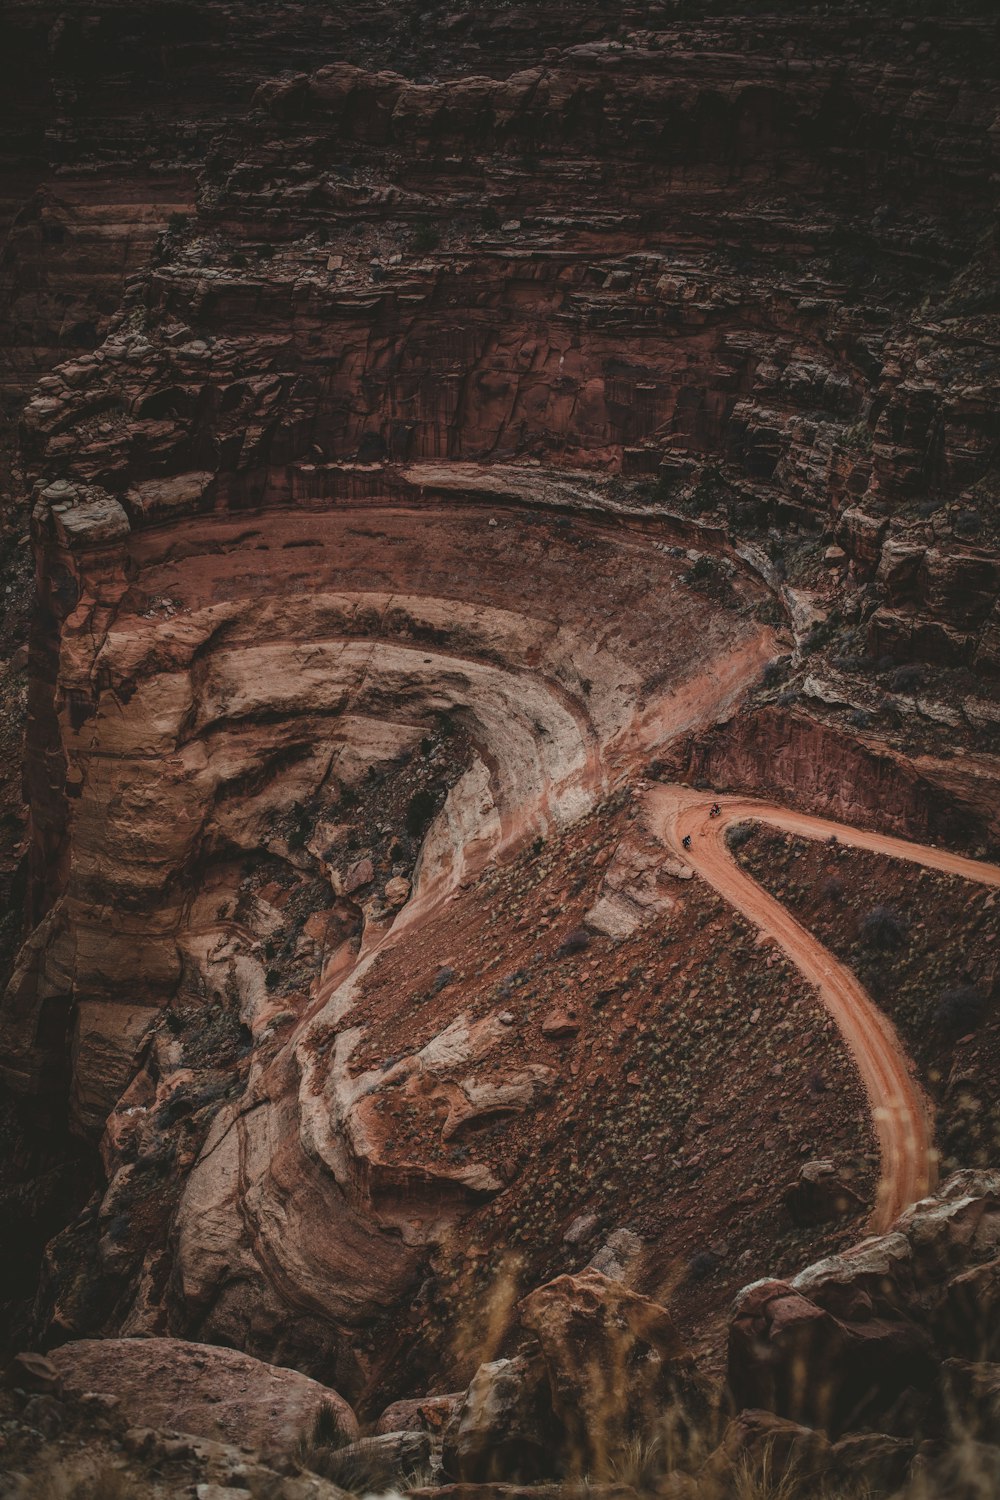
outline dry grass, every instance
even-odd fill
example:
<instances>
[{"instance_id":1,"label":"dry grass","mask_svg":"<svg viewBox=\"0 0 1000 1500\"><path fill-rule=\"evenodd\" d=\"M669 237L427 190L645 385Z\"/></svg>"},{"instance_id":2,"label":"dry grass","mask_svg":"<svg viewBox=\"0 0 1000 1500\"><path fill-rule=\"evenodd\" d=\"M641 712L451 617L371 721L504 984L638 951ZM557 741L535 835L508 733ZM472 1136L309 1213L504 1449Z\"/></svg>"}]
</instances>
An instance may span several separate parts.
<instances>
[{"instance_id":1,"label":"dry grass","mask_svg":"<svg viewBox=\"0 0 1000 1500\"><path fill-rule=\"evenodd\" d=\"M30 1476L21 1494L24 1500L142 1500L143 1495L152 1493L126 1472L108 1463L94 1467L78 1459L60 1462L53 1460Z\"/></svg>"}]
</instances>

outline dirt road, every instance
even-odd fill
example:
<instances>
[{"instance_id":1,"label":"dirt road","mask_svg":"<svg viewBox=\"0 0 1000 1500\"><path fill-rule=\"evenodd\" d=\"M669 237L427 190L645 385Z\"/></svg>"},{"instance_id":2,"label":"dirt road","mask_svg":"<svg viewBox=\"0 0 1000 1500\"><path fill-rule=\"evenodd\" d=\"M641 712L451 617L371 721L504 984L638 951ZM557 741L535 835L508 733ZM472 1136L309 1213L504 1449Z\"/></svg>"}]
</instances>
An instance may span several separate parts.
<instances>
[{"instance_id":1,"label":"dirt road","mask_svg":"<svg viewBox=\"0 0 1000 1500\"><path fill-rule=\"evenodd\" d=\"M834 835L840 843L901 858L982 883L1000 886L1000 868L932 847L858 829L736 796L713 797L681 786L657 786L647 793L647 811L656 836L765 934L777 942L808 981L814 984L851 1050L870 1100L881 1156L881 1178L871 1227L884 1230L903 1208L933 1187L936 1165L928 1104L895 1030L850 971L735 863L723 836L727 825L750 818L807 838L828 839ZM722 809L716 818L709 816L715 799ZM683 849L684 836L691 837L691 849Z\"/></svg>"}]
</instances>

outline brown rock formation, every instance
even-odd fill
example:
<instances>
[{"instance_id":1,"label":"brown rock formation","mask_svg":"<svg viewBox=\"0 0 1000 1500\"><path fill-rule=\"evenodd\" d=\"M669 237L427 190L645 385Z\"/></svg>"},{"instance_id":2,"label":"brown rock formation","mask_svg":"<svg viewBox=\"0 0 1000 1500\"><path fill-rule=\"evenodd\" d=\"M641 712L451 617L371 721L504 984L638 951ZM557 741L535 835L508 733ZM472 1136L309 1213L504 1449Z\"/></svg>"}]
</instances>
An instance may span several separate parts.
<instances>
[{"instance_id":1,"label":"brown rock formation","mask_svg":"<svg viewBox=\"0 0 1000 1500\"><path fill-rule=\"evenodd\" d=\"M519 1306L519 1322L528 1337L524 1354L480 1366L446 1436L443 1459L447 1473L463 1481L591 1475L599 1479L613 1476L631 1442L659 1442L679 1462L696 1431L707 1423L708 1407L705 1390L665 1308L591 1268L575 1276L562 1276L532 1292Z\"/></svg>"},{"instance_id":2,"label":"brown rock formation","mask_svg":"<svg viewBox=\"0 0 1000 1500\"><path fill-rule=\"evenodd\" d=\"M699 906L689 869L645 848L606 801L651 763L901 831L977 842L994 832L998 780L994 23L988 13L899 27L862 9L678 18L678 7L637 0L609 26L607 8L429 5L418 19L380 0L332 13L327 6L12 5L1 25L16 66L10 101L18 168L7 167L1 274L3 397L20 430L1 456L8 484L10 615L0 627L4 726L12 773L23 680L30 509L34 626L27 666L29 841L23 864L14 776L0 791L14 852L0 871L13 973L0 1009L0 1078L99 1143L107 1190L49 1246L37 1326L49 1340L85 1333L196 1335L301 1364L378 1411L466 1247L473 1268L495 1251L530 1165L611 1089L632 1137L614 1150L670 1174L676 1266L686 1287L727 1257L728 1177L748 1117L715 1115L690 1081L685 1048L744 1034L742 1014L694 973L726 930L767 1003L761 1035L787 1048L778 999L812 1013L729 916ZM870 1163L845 1062L825 1034L809 1045L841 1075L840 1105L802 1104L754 1053L747 1070L768 1117L767 1166L733 1196L764 1197L807 1154L845 1149L862 1190ZM804 1329L845 1351L877 1345L894 1371L909 1330L859 1334L850 1317L799 1295L757 1293L752 1325L797 1348ZM498 891L483 872L564 837L546 870L542 913L520 905L502 942L476 906ZM626 1227L581 1168L556 1212L548 1183L533 1211L547 1243L600 1202L601 1234ZM663 1034L681 1060L680 1084L643 1072ZM484 1341L497 1354L516 1298L499 1294ZM650 1214L647 1239L665 1283L674 1241ZM554 926L571 913L597 958L557 945ZM433 1351L457 1386L485 1356ZM569 992L551 978L556 961L580 960ZM572 1338L545 1323L565 1375ZM574 1406L550 1370L552 1397L568 1427Z\"/></svg>"},{"instance_id":3,"label":"brown rock formation","mask_svg":"<svg viewBox=\"0 0 1000 1500\"><path fill-rule=\"evenodd\" d=\"M851 1250L814 1265L788 1282L757 1282L740 1293L730 1330L729 1381L739 1405L764 1408L838 1435L847 1427L872 1426L909 1402L917 1414L927 1412L944 1356L969 1350L970 1322L982 1329L990 1307L989 1279L1000 1239L1000 1201L996 1174L966 1171L953 1175L937 1195L906 1210L888 1235L863 1241ZM977 1273L984 1295L970 1319L976 1290L970 1272Z\"/></svg>"},{"instance_id":4,"label":"brown rock formation","mask_svg":"<svg viewBox=\"0 0 1000 1500\"><path fill-rule=\"evenodd\" d=\"M297 1439L310 1436L318 1413L327 1407L347 1439L357 1436L357 1422L348 1406L337 1393L294 1371L267 1365L234 1350L170 1339L95 1339L63 1345L51 1355L67 1395L95 1392L116 1397L130 1425L166 1428L264 1449L274 1447L291 1452Z\"/></svg>"},{"instance_id":5,"label":"brown rock formation","mask_svg":"<svg viewBox=\"0 0 1000 1500\"><path fill-rule=\"evenodd\" d=\"M692 1433L705 1418L707 1402L696 1377L690 1353L682 1346L666 1309L592 1269L575 1276L561 1277L530 1294L520 1306L521 1323L538 1340L546 1370L553 1421L570 1467L580 1474L609 1475L630 1439L656 1432L678 1459Z\"/></svg>"}]
</instances>

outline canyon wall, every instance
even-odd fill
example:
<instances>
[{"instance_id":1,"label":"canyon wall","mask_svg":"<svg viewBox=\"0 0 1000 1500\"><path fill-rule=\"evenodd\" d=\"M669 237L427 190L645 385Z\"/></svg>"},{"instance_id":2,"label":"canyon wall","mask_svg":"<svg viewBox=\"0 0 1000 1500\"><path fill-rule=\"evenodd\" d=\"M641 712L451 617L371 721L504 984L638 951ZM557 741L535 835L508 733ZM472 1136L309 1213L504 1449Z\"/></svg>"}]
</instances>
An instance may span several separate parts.
<instances>
[{"instance_id":1,"label":"canyon wall","mask_svg":"<svg viewBox=\"0 0 1000 1500\"><path fill-rule=\"evenodd\" d=\"M4 24L23 67L10 104L17 168L6 171L3 383L19 432L7 451L10 673L26 674L28 833L23 863L25 935L0 1012L0 1074L16 1094L45 1098L101 1150L108 1191L50 1247L35 1321L50 1339L99 1331L204 1335L298 1362L358 1393L391 1379L369 1331L441 1278L455 1226L511 1185L461 1134L533 1113L558 1084L548 1049L580 1028L552 993L547 1032L508 1056L498 994L478 1013L465 990L468 931L446 925L501 861L567 837L656 765L906 832L978 843L996 836L999 605L996 18L723 15L688 21L672 6L631 7L610 32L601 10L562 4L539 16L503 5L413 26L391 8L262 10L235 6L12 8ZM663 897L618 823L620 882L590 896L697 921L695 898ZM369 1044L379 974L411 950L384 1003L395 1019L425 994L449 997L418 1045L398 1019ZM383 1126L398 1096L437 1144L396 1159ZM535 967L543 930L529 913L502 951L513 976ZM569 865L553 874L552 913L568 910ZM34 560L30 654L18 636ZM672 979L644 949L650 987Z\"/></svg>"}]
</instances>

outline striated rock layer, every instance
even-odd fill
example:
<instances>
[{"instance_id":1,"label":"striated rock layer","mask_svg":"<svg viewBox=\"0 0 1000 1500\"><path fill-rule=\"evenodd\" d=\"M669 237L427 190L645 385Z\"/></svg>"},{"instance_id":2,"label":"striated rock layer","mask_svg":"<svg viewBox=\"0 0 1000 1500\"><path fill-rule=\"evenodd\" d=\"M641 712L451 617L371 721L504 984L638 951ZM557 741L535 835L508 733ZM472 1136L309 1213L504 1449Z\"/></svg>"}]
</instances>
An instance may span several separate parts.
<instances>
[{"instance_id":1,"label":"striated rock layer","mask_svg":"<svg viewBox=\"0 0 1000 1500\"><path fill-rule=\"evenodd\" d=\"M851 1069L791 976L628 828L627 791L649 767L804 802L846 819L978 844L997 834L998 612L995 17L922 21L748 16L681 22L667 6L633 6L615 32L587 6L429 18L426 36L375 2L350 15L178 6L172 30L140 8L15 7L6 21L26 68L12 103L27 157L10 189L4 391L21 413L11 518L30 510L35 579L28 689L26 936L0 1011L0 1075L16 1093L65 1104L70 1130L99 1144L107 1191L50 1245L34 1318L50 1341L96 1332L208 1338L297 1363L366 1403L404 1390L409 1354L467 1378L471 1343L500 1343L521 1271L498 1263L504 1214L526 1212L536 1270L581 1218L620 1232L644 1189L644 1277L698 1288L766 1199L806 1156L848 1155L862 1205L872 1159ZM751 1104L699 1094L716 1046L761 1025L744 1084L775 1124L767 1162L728 1203L723 1179L746 1164ZM463 1263L488 1265L496 1315L481 1339L433 1302ZM581 1184L587 1093L624 1126L611 1164ZM565 1135L566 1194L534 1171ZM793 1069L784 1011L796 1006L810 1039ZM740 994L709 933L726 931L746 978ZM683 1077L653 1078L663 1036Z\"/></svg>"}]
</instances>

